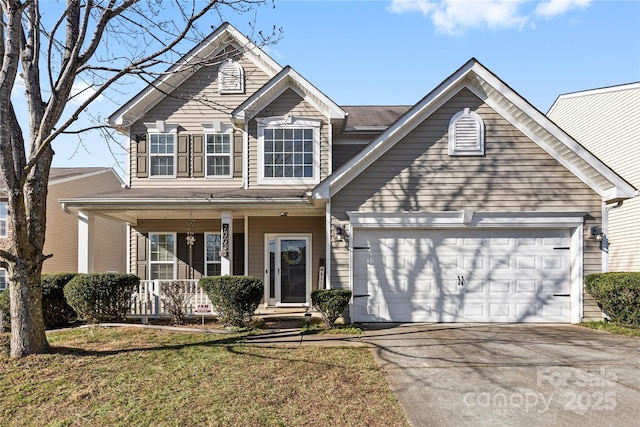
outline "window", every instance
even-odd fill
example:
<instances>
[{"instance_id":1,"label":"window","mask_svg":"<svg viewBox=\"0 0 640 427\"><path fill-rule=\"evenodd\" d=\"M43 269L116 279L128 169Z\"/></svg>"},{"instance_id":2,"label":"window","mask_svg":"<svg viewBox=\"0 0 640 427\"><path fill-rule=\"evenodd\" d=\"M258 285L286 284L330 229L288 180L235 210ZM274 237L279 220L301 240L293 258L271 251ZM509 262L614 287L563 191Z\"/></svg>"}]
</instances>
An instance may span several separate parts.
<instances>
[{"instance_id":1,"label":"window","mask_svg":"<svg viewBox=\"0 0 640 427\"><path fill-rule=\"evenodd\" d=\"M221 259L220 255L221 245L221 233L205 233L205 261L206 259L205 272L205 276L219 276L221 273Z\"/></svg>"},{"instance_id":2,"label":"window","mask_svg":"<svg viewBox=\"0 0 640 427\"><path fill-rule=\"evenodd\" d=\"M2 268L0 268L0 291L7 289L8 285L7 279L6 276L6 270Z\"/></svg>"},{"instance_id":3,"label":"window","mask_svg":"<svg viewBox=\"0 0 640 427\"><path fill-rule=\"evenodd\" d=\"M174 176L174 171L175 135L174 134L168 133L153 133L149 135L150 143L150 172L151 176Z\"/></svg>"},{"instance_id":4,"label":"window","mask_svg":"<svg viewBox=\"0 0 640 427\"><path fill-rule=\"evenodd\" d=\"M173 233L149 233L150 257L150 280L158 279L173 280L175 277L175 271L176 235Z\"/></svg>"},{"instance_id":5,"label":"window","mask_svg":"<svg viewBox=\"0 0 640 427\"><path fill-rule=\"evenodd\" d=\"M0 237L7 237L7 217L8 213L7 206L7 202L0 202Z\"/></svg>"},{"instance_id":6,"label":"window","mask_svg":"<svg viewBox=\"0 0 640 427\"><path fill-rule=\"evenodd\" d=\"M451 118L449 125L449 155L455 156L484 155L484 124L479 115L467 108L457 113Z\"/></svg>"},{"instance_id":7,"label":"window","mask_svg":"<svg viewBox=\"0 0 640 427\"><path fill-rule=\"evenodd\" d=\"M213 134L206 134L206 176L221 177L231 177L231 133L215 133Z\"/></svg>"},{"instance_id":8,"label":"window","mask_svg":"<svg viewBox=\"0 0 640 427\"><path fill-rule=\"evenodd\" d=\"M320 121L311 119L297 119L289 117L284 119L259 121L258 135L260 140L259 151L259 161L260 183L287 184L313 184L319 182L319 149Z\"/></svg>"},{"instance_id":9,"label":"window","mask_svg":"<svg viewBox=\"0 0 640 427\"><path fill-rule=\"evenodd\" d=\"M242 66L231 59L229 59L220 66L218 73L218 87L219 93L223 94L244 93L244 72Z\"/></svg>"}]
</instances>

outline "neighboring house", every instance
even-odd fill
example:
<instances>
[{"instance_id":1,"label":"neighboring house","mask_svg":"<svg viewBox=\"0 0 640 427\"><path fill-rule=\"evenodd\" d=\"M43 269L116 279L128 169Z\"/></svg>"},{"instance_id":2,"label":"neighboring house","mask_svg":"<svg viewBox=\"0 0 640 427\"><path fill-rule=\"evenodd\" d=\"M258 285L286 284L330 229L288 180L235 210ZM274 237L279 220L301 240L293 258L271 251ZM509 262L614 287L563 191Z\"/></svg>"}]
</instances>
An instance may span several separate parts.
<instances>
[{"instance_id":1,"label":"neighboring house","mask_svg":"<svg viewBox=\"0 0 640 427\"><path fill-rule=\"evenodd\" d=\"M107 120L124 135L128 149L127 189L60 200L68 210L84 215L99 215L127 223L130 229L128 269L146 281L198 278L203 275L249 274L265 279L265 306L309 306L311 290L325 287L353 289L350 317L356 321L573 322L602 316L595 302L583 293L583 276L603 269L599 235L591 235L592 227L603 227L603 207L634 196L636 190L473 58L417 103L407 107L339 106L290 67L282 67L231 26L225 23L154 83L132 98ZM195 69L189 65L204 57L212 64Z\"/></svg>"},{"instance_id":2,"label":"neighboring house","mask_svg":"<svg viewBox=\"0 0 640 427\"><path fill-rule=\"evenodd\" d=\"M629 84L560 95L547 114L547 116L635 187L640 188L640 118L637 111L640 106L640 83ZM604 229L605 243L609 250L608 271L640 271L640 198L635 198L616 205L611 205L605 212L608 216L608 229Z\"/></svg>"},{"instance_id":3,"label":"neighboring house","mask_svg":"<svg viewBox=\"0 0 640 427\"><path fill-rule=\"evenodd\" d=\"M100 256L96 258L94 266L86 266L87 256L78 257L78 220L62 210L58 199L64 197L72 197L93 192L115 191L123 186L122 180L111 168L99 167L71 168L59 168L53 167L50 172L47 203L47 226L43 254L54 254L43 263L43 273L77 272L94 271L98 272L115 271L122 272L126 271L126 259L125 245L127 240L125 224L105 218L91 218L95 225L93 238L100 247ZM7 213L6 190L2 185L0 192L4 197L0 196L0 237L7 237ZM0 268L0 289L5 289L8 280L4 270ZM87 244L87 237L82 235L81 244Z\"/></svg>"}]
</instances>

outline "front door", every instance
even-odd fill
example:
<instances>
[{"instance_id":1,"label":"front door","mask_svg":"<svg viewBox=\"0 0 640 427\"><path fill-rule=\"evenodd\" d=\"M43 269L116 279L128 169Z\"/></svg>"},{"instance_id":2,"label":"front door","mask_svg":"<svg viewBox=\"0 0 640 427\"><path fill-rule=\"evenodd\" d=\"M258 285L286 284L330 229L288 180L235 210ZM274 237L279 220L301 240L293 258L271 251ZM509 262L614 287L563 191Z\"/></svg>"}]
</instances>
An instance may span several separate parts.
<instances>
[{"instance_id":1,"label":"front door","mask_svg":"<svg viewBox=\"0 0 640 427\"><path fill-rule=\"evenodd\" d=\"M265 262L265 301L268 305L285 306L297 306L306 305L308 301L311 272L311 258L310 237L295 235L267 235L265 240L267 250Z\"/></svg>"}]
</instances>

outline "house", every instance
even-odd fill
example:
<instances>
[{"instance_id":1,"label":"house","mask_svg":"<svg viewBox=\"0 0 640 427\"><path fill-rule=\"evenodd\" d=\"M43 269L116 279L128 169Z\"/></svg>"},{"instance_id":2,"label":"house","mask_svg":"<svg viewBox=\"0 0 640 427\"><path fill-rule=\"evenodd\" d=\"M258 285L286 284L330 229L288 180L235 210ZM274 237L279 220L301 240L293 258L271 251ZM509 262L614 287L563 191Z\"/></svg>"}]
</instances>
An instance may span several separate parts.
<instances>
[{"instance_id":1,"label":"house","mask_svg":"<svg viewBox=\"0 0 640 427\"><path fill-rule=\"evenodd\" d=\"M560 95L546 115L561 127L577 141L612 168L636 188L640 188L640 118L635 114L640 104L640 83L633 83ZM640 271L640 197L611 205L603 212L609 219L602 224L609 226L603 230L605 240L604 244L608 251L608 271Z\"/></svg>"},{"instance_id":2,"label":"house","mask_svg":"<svg viewBox=\"0 0 640 427\"><path fill-rule=\"evenodd\" d=\"M72 197L93 192L113 191L122 187L122 180L112 168L98 167L53 167L50 171L47 204L47 226L43 253L54 255L43 263L42 273L82 272L93 271L100 272L113 271L126 272L126 254L123 250L127 240L125 223L99 217L90 219L93 223L93 239L100 244L100 255L93 266L81 264L89 259L85 256L78 257L78 251L84 252L78 245L78 220L64 212L57 200L63 197ZM7 237L7 207L6 190L4 183L0 188L0 238ZM0 268L0 290L5 289L7 284L6 270ZM81 236L80 243L86 245L88 236Z\"/></svg>"},{"instance_id":3,"label":"house","mask_svg":"<svg viewBox=\"0 0 640 427\"><path fill-rule=\"evenodd\" d=\"M289 66L282 67L229 24L223 24L166 73L111 115L107 121L124 136L128 152L126 189L60 200L68 210L82 216L93 215L119 220L129 225L128 269L148 283L159 280L192 280L204 275L248 274L265 279L265 306L309 307L311 290L324 287L352 289L354 295L348 311L352 321L574 322L602 316L596 304L583 290L584 275L604 270L598 230L604 226L603 208L634 196L636 190L476 60L470 60L413 106L339 106Z\"/></svg>"}]
</instances>

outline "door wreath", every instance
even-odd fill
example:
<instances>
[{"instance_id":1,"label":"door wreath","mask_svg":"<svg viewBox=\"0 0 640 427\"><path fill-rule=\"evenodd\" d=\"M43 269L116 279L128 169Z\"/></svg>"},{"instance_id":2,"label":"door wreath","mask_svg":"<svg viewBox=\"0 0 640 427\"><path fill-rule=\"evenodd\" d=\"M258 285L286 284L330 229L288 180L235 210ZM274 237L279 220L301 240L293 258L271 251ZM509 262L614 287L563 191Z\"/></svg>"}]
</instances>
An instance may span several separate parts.
<instances>
[{"instance_id":1,"label":"door wreath","mask_svg":"<svg viewBox=\"0 0 640 427\"><path fill-rule=\"evenodd\" d=\"M297 265L301 263L303 257L302 252L302 248L293 246L289 246L286 250L282 252L282 257L286 264L292 266Z\"/></svg>"}]
</instances>

